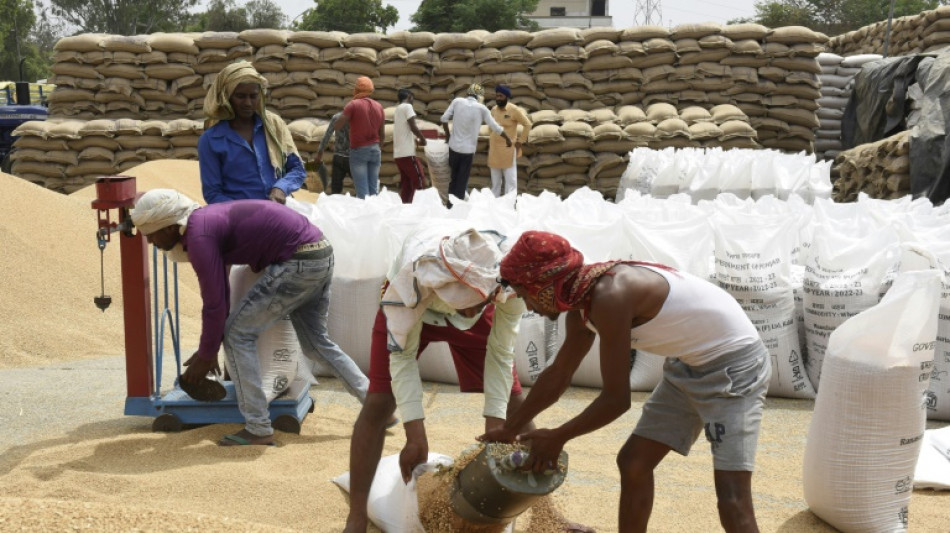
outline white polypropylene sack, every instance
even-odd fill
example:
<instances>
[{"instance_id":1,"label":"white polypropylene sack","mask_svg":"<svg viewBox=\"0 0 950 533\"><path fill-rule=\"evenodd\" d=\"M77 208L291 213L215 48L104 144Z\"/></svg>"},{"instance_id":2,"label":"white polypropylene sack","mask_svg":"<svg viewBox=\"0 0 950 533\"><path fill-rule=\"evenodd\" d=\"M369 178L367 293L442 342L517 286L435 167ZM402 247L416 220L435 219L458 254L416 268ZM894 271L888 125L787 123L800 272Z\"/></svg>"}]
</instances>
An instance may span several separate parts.
<instances>
[{"instance_id":1,"label":"white polypropylene sack","mask_svg":"<svg viewBox=\"0 0 950 533\"><path fill-rule=\"evenodd\" d=\"M297 336L289 316L279 320L259 335L257 343L257 351L261 368L262 388L269 403L286 391L297 375L298 363L301 359L301 351ZM254 273L247 265L236 265L231 267L230 278L231 297L231 311L237 308L246 294L264 273ZM225 363L231 376L237 375L225 357Z\"/></svg>"},{"instance_id":2,"label":"white polypropylene sack","mask_svg":"<svg viewBox=\"0 0 950 533\"><path fill-rule=\"evenodd\" d=\"M769 217L747 217L743 223L731 223L721 219L715 224L716 246L715 254L718 284L735 298L757 330L772 359L772 375L767 395L794 398L813 398L815 393L802 364L799 331L795 310L795 302L791 277L791 252L793 244L795 218L773 216ZM753 226L756 231L748 231Z\"/></svg>"},{"instance_id":3,"label":"white polypropylene sack","mask_svg":"<svg viewBox=\"0 0 950 533\"><path fill-rule=\"evenodd\" d=\"M822 230L815 232L808 257L803 260L806 268L804 283L804 309L808 358L805 365L812 384L819 391L824 356L829 337L835 329L847 319L877 304L898 265L900 251L897 235L891 230L882 229L862 238L854 238L826 225ZM839 219L842 225L848 221Z\"/></svg>"},{"instance_id":4,"label":"white polypropylene sack","mask_svg":"<svg viewBox=\"0 0 950 533\"><path fill-rule=\"evenodd\" d=\"M893 532L907 530L910 499L914 472L925 430L926 416L922 400L932 369L939 303L940 273L934 269L902 273L879 304L847 320L831 335L823 373L806 442L803 475L804 495L811 511L834 527L845 532Z\"/></svg>"},{"instance_id":5,"label":"white polypropylene sack","mask_svg":"<svg viewBox=\"0 0 950 533\"><path fill-rule=\"evenodd\" d=\"M924 437L914 475L914 489L950 490L950 426L945 428L925 431Z\"/></svg>"},{"instance_id":6,"label":"white polypropylene sack","mask_svg":"<svg viewBox=\"0 0 950 533\"><path fill-rule=\"evenodd\" d=\"M533 385L542 371L548 367L556 352L550 350L549 335L556 335L556 330L549 325L555 323L546 319L542 316L531 312L526 312L522 317L518 337L515 348L515 365L519 379L522 385L529 386Z\"/></svg>"},{"instance_id":7,"label":"white polypropylene sack","mask_svg":"<svg viewBox=\"0 0 950 533\"><path fill-rule=\"evenodd\" d=\"M427 462L418 466L413 470L412 478L408 484L403 482L399 462L399 454L383 457L377 467L368 498L367 510L370 520L385 533L426 533L419 518L419 510L417 492L417 478L427 472L433 471L440 465L448 467L453 464L453 459L443 454L429 453ZM350 488L350 471L333 478L333 482L349 494Z\"/></svg>"},{"instance_id":8,"label":"white polypropylene sack","mask_svg":"<svg viewBox=\"0 0 950 533\"><path fill-rule=\"evenodd\" d=\"M369 373L372 331L379 308L380 291L384 280L384 276L366 279L356 279L343 277L344 273L338 271L331 282L331 293L327 324L329 337L348 355L353 359L364 373ZM321 372L317 375L329 375Z\"/></svg>"}]
</instances>

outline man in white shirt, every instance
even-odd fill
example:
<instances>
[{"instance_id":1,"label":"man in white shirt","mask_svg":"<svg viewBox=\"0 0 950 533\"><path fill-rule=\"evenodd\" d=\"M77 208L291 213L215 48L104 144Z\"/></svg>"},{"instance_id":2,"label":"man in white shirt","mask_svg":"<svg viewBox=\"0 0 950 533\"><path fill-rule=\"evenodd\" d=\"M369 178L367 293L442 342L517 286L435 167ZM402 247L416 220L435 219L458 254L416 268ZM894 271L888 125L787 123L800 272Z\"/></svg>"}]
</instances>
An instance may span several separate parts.
<instances>
[{"instance_id":1,"label":"man in white shirt","mask_svg":"<svg viewBox=\"0 0 950 533\"><path fill-rule=\"evenodd\" d=\"M500 125L492 118L491 113L480 101L484 94L484 90L480 84L473 84L468 88L466 97L455 98L440 119L449 147L449 162L451 173L448 194L464 200L466 194L473 157L477 147L478 136L481 125L486 123L492 131L499 135L505 140L507 147L514 145L511 139ZM454 123L450 134L448 123L450 120Z\"/></svg>"},{"instance_id":2,"label":"man in white shirt","mask_svg":"<svg viewBox=\"0 0 950 533\"><path fill-rule=\"evenodd\" d=\"M393 135L393 154L394 160L400 172L400 196L403 203L412 203L415 191L425 188L426 176L421 162L416 155L416 145L426 147L426 139L418 129L415 119L416 114L412 105L414 97L409 89L403 88L397 92L399 103L396 108L393 119L394 128Z\"/></svg>"},{"instance_id":3,"label":"man in white shirt","mask_svg":"<svg viewBox=\"0 0 950 533\"><path fill-rule=\"evenodd\" d=\"M424 422L422 384L416 359L430 342L446 341L449 345L462 392L484 392L485 431L501 427L508 411L521 405L522 392L514 367L514 351L521 318L526 308L522 300L500 286L497 275L502 253L499 247L504 238L495 232L480 232L473 229L451 233L439 228L429 228L407 238L400 255L390 268L373 331L367 400L355 424L350 448L350 509L345 532L365 532L368 524L367 505L372 481L384 447L386 424L398 406L404 423L406 443L400 455L400 465L404 479L408 481L415 466L428 461L428 443Z\"/></svg>"}]
</instances>

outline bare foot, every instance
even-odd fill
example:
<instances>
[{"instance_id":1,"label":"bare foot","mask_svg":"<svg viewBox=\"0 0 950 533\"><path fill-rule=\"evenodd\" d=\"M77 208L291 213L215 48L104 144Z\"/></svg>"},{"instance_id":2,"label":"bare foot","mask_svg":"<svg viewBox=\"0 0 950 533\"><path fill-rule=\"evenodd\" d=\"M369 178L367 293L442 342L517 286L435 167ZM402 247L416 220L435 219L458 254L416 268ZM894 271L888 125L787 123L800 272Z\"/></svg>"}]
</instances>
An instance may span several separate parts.
<instances>
[{"instance_id":1,"label":"bare foot","mask_svg":"<svg viewBox=\"0 0 950 533\"><path fill-rule=\"evenodd\" d=\"M364 517L361 519L354 518L352 517L348 517L343 533L366 533L368 525L368 518Z\"/></svg>"},{"instance_id":2,"label":"bare foot","mask_svg":"<svg viewBox=\"0 0 950 533\"><path fill-rule=\"evenodd\" d=\"M257 445L276 446L276 442L273 435L259 436L249 433L245 428L233 435L227 435L218 442L218 446L234 446Z\"/></svg>"}]
</instances>

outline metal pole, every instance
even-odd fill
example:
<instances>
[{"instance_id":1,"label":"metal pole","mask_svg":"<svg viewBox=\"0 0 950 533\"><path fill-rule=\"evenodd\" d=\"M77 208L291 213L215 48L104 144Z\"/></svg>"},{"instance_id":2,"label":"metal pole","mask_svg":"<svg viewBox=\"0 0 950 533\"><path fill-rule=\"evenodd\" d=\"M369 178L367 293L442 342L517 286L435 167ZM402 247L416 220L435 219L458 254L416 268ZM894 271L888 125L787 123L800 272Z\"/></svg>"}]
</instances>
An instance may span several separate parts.
<instances>
[{"instance_id":1,"label":"metal pole","mask_svg":"<svg viewBox=\"0 0 950 533\"><path fill-rule=\"evenodd\" d=\"M884 47L883 56L887 59L889 52L889 46L891 35L892 22L895 6L896 0L890 0L889 10L885 42L884 43Z\"/></svg>"}]
</instances>

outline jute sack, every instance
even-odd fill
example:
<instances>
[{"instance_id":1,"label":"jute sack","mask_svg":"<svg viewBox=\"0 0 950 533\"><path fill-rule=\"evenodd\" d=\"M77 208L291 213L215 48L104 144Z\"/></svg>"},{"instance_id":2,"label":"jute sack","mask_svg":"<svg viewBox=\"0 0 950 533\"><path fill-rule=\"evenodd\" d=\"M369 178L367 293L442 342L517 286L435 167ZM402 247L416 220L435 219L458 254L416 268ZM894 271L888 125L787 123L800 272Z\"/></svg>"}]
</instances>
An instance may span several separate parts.
<instances>
[{"instance_id":1,"label":"jute sack","mask_svg":"<svg viewBox=\"0 0 950 533\"><path fill-rule=\"evenodd\" d=\"M78 35L66 37L58 40L54 46L54 51L69 51L82 52L101 51L100 45L108 34L84 33Z\"/></svg>"},{"instance_id":2,"label":"jute sack","mask_svg":"<svg viewBox=\"0 0 950 533\"><path fill-rule=\"evenodd\" d=\"M114 52L129 52L134 54L151 52L151 48L149 44L146 36L141 35L133 36L110 35L102 39L100 45L103 50Z\"/></svg>"},{"instance_id":3,"label":"jute sack","mask_svg":"<svg viewBox=\"0 0 950 533\"><path fill-rule=\"evenodd\" d=\"M615 43L619 40L622 33L621 29L610 27L588 27L580 30L580 35L583 40L583 44L586 45L595 41L604 40Z\"/></svg>"},{"instance_id":4,"label":"jute sack","mask_svg":"<svg viewBox=\"0 0 950 533\"><path fill-rule=\"evenodd\" d=\"M647 142L656 138L656 127L651 121L643 121L630 124L624 127L624 132L629 140L640 142Z\"/></svg>"},{"instance_id":5,"label":"jute sack","mask_svg":"<svg viewBox=\"0 0 950 533\"><path fill-rule=\"evenodd\" d=\"M196 56L200 50L194 43L194 38L192 34L174 33L160 33L153 33L148 36L148 43L152 51L164 52L167 54L176 52Z\"/></svg>"},{"instance_id":6,"label":"jute sack","mask_svg":"<svg viewBox=\"0 0 950 533\"><path fill-rule=\"evenodd\" d=\"M652 38L668 38L670 35L670 30L662 26L647 25L625 28L620 37L621 41L627 41L644 42Z\"/></svg>"},{"instance_id":7,"label":"jute sack","mask_svg":"<svg viewBox=\"0 0 950 533\"><path fill-rule=\"evenodd\" d=\"M759 24L750 23L734 24L721 27L721 34L734 41L745 39L756 40L761 40L769 34L770 30L765 26Z\"/></svg>"},{"instance_id":8,"label":"jute sack","mask_svg":"<svg viewBox=\"0 0 950 533\"><path fill-rule=\"evenodd\" d=\"M580 35L579 30L572 28L552 28L534 32L531 40L525 45L529 48L534 49L541 47L548 47L555 48L562 45L569 44L582 44L583 40Z\"/></svg>"},{"instance_id":9,"label":"jute sack","mask_svg":"<svg viewBox=\"0 0 950 533\"><path fill-rule=\"evenodd\" d=\"M488 47L501 48L512 45L523 46L527 45L533 37L532 33L521 30L499 30L485 36L483 40L483 46Z\"/></svg>"},{"instance_id":10,"label":"jute sack","mask_svg":"<svg viewBox=\"0 0 950 533\"><path fill-rule=\"evenodd\" d=\"M210 31L203 33L194 39L194 43L200 50L209 49L228 49L232 47L237 46L243 43L237 32L227 31Z\"/></svg>"}]
</instances>

